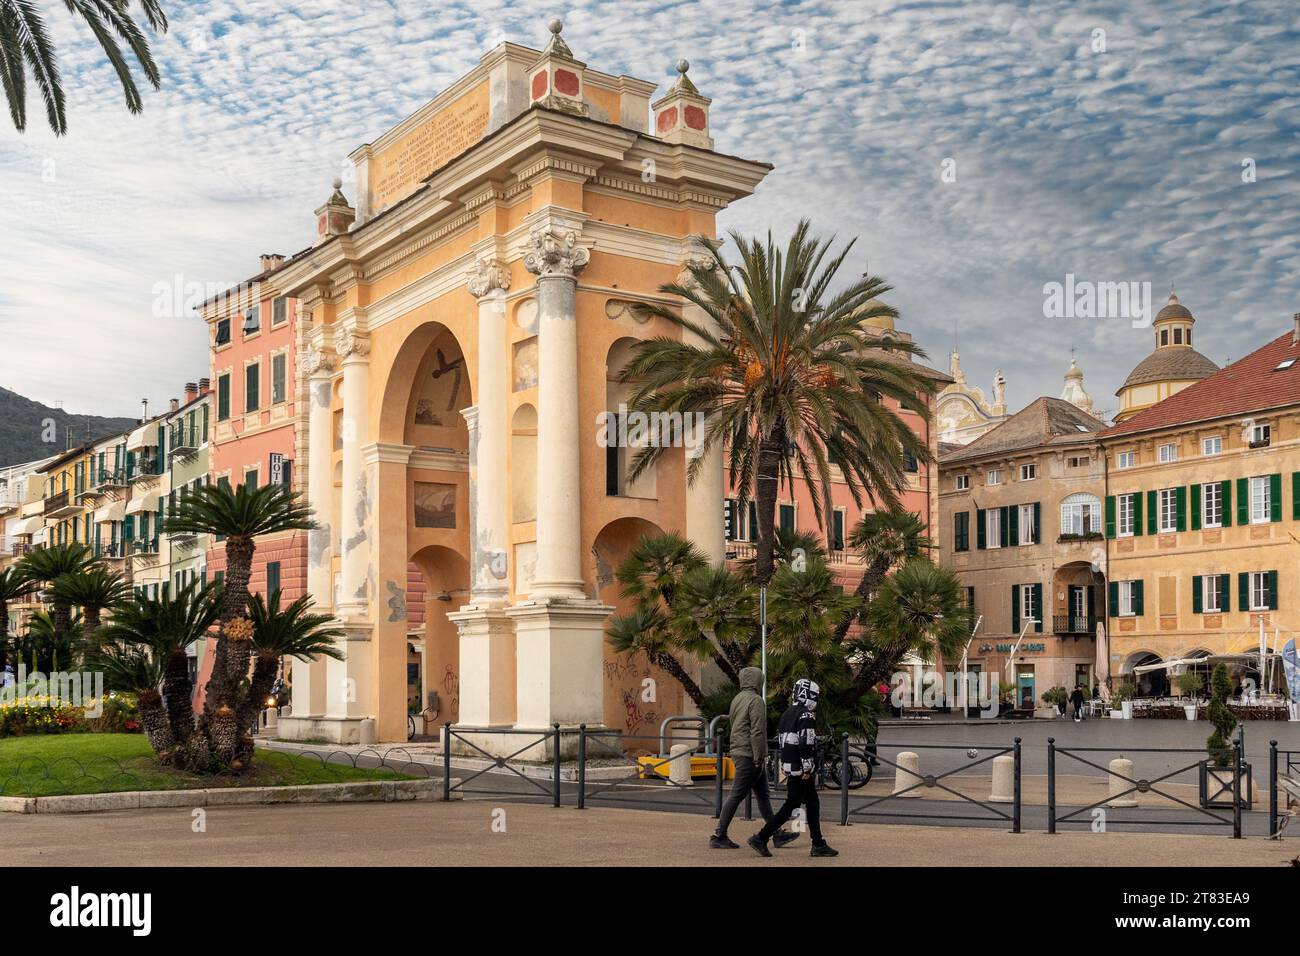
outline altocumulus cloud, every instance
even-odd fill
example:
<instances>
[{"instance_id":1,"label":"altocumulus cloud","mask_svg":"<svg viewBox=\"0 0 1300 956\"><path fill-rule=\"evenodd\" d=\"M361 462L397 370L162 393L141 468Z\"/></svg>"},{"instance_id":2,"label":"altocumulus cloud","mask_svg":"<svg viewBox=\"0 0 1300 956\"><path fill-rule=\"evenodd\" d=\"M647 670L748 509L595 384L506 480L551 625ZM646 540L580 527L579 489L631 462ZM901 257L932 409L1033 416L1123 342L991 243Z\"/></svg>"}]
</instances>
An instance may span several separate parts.
<instances>
[{"instance_id":1,"label":"altocumulus cloud","mask_svg":"<svg viewBox=\"0 0 1300 956\"><path fill-rule=\"evenodd\" d=\"M912 2L809 0L800 3L583 0L566 6L497 0L352 4L315 0L286 6L261 0L171 4L172 30L156 44L165 82L138 118L126 115L112 73L56 3L49 12L71 91L71 134L58 142L36 124L22 138L0 123L0 385L76 410L131 415L143 396L159 402L206 368L205 342L196 317L154 318L152 288L179 273L192 282L232 283L254 273L259 252L293 252L310 242L313 210L352 150L419 107L504 39L540 46L548 17L561 14L571 48L594 68L669 82L676 57L689 57L694 81L713 101L717 148L777 165L758 193L725 215L723 227L783 234L803 214L825 233L860 237L851 267L883 273L897 288L892 300L939 367L955 338L970 376L984 382L999 365L1009 376L1013 405L1057 391L1073 345L1100 407L1150 345L1148 332L1122 322L1043 319L1043 284L1065 278L1151 281L1160 300L1171 283L1200 319L1198 347L1217 362L1243 355L1298 311L1300 41L1291 0L1234 5L1189 2ZM1246 158L1254 162L1255 182L1241 181ZM942 180L945 159L952 161L956 181Z\"/></svg>"}]
</instances>

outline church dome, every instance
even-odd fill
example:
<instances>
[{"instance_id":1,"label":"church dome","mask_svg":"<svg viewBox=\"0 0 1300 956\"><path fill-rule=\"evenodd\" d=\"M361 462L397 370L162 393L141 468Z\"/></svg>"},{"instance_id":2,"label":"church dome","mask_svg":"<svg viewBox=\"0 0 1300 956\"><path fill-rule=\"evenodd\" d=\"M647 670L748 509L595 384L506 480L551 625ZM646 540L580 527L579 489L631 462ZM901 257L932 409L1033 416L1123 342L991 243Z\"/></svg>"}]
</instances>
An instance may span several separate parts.
<instances>
[{"instance_id":1,"label":"church dome","mask_svg":"<svg viewBox=\"0 0 1300 956\"><path fill-rule=\"evenodd\" d=\"M1131 372L1121 387L1120 392L1129 387L1163 381L1199 381L1220 369L1215 363L1190 347L1158 349L1140 362Z\"/></svg>"},{"instance_id":2,"label":"church dome","mask_svg":"<svg viewBox=\"0 0 1300 956\"><path fill-rule=\"evenodd\" d=\"M1181 304L1175 294L1171 292L1168 302L1155 316L1154 322L1158 323L1163 321L1180 320L1194 323L1195 319L1191 311Z\"/></svg>"},{"instance_id":3,"label":"church dome","mask_svg":"<svg viewBox=\"0 0 1300 956\"><path fill-rule=\"evenodd\" d=\"M861 320L861 324L865 327L885 331L895 331L894 317L887 315L878 315ZM857 315L863 315L876 307L886 305L878 299L874 298L863 303L857 310Z\"/></svg>"}]
</instances>

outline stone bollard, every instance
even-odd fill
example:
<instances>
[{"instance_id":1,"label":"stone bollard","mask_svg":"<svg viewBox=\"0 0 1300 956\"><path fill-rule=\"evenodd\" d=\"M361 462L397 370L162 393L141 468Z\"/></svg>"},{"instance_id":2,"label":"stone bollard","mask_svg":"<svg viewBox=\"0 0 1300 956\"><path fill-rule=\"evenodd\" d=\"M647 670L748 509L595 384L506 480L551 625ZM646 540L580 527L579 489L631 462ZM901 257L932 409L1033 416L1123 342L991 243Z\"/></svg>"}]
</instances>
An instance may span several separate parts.
<instances>
[{"instance_id":1,"label":"stone bollard","mask_svg":"<svg viewBox=\"0 0 1300 956\"><path fill-rule=\"evenodd\" d=\"M670 749L670 759L668 763L669 777L671 784L682 786L692 786L692 776L691 757L695 749L694 745L686 744L673 744Z\"/></svg>"},{"instance_id":2,"label":"stone bollard","mask_svg":"<svg viewBox=\"0 0 1300 956\"><path fill-rule=\"evenodd\" d=\"M921 779L919 763L919 757L915 752L905 751L898 754L896 762L896 778L893 793L901 798L918 798L922 796L920 787ZM909 792L902 793L905 789Z\"/></svg>"},{"instance_id":3,"label":"stone bollard","mask_svg":"<svg viewBox=\"0 0 1300 956\"><path fill-rule=\"evenodd\" d=\"M262 714L261 731L265 733L269 736L274 736L278 731L278 719L279 713L277 708L273 707L268 707L263 710Z\"/></svg>"},{"instance_id":4,"label":"stone bollard","mask_svg":"<svg viewBox=\"0 0 1300 956\"><path fill-rule=\"evenodd\" d=\"M376 743L377 739L376 721L372 718L365 718L360 721L359 730L359 743L362 745L372 745Z\"/></svg>"},{"instance_id":5,"label":"stone bollard","mask_svg":"<svg viewBox=\"0 0 1300 956\"><path fill-rule=\"evenodd\" d=\"M1134 787L1129 781L1135 779L1133 761L1121 757L1111 760L1108 767L1111 772L1108 776L1111 799L1107 801L1107 806L1114 807L1138 807L1137 793L1135 790L1120 797L1115 796ZM1115 774L1122 775L1123 779Z\"/></svg>"},{"instance_id":6,"label":"stone bollard","mask_svg":"<svg viewBox=\"0 0 1300 956\"><path fill-rule=\"evenodd\" d=\"M994 758L992 762L992 787L989 802L996 803L1014 803L1014 757L1010 755L1001 755Z\"/></svg>"}]
</instances>

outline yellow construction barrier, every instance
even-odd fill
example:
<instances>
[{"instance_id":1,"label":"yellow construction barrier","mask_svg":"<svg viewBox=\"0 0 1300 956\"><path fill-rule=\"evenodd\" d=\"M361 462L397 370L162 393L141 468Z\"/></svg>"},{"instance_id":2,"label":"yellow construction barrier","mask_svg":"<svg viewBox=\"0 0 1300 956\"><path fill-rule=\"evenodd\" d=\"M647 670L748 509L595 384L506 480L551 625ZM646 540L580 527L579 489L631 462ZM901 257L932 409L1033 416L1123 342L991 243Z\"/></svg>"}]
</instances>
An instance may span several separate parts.
<instances>
[{"instance_id":1,"label":"yellow construction barrier","mask_svg":"<svg viewBox=\"0 0 1300 956\"><path fill-rule=\"evenodd\" d=\"M640 779L654 778L669 779L669 756L642 755L636 759L641 766ZM690 758L692 779L715 779L717 770L717 760L716 756L694 755ZM728 757L723 757L723 780L732 780L735 775L734 762Z\"/></svg>"}]
</instances>

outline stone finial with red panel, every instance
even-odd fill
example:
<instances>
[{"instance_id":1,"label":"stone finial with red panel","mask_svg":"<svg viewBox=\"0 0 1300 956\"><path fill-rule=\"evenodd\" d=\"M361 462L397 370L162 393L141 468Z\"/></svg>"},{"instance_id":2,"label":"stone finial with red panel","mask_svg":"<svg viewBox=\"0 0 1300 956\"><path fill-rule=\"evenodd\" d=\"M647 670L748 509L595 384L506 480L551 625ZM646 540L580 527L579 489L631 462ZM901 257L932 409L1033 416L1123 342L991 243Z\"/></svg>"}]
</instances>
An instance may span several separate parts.
<instances>
[{"instance_id":1,"label":"stone finial with red panel","mask_svg":"<svg viewBox=\"0 0 1300 956\"><path fill-rule=\"evenodd\" d=\"M712 99L702 96L687 75L690 65L686 59L679 59L676 65L679 78L664 96L652 105L654 117L654 135L670 143L690 145L712 150L714 143L709 134L708 109Z\"/></svg>"},{"instance_id":2,"label":"stone finial with red panel","mask_svg":"<svg viewBox=\"0 0 1300 956\"><path fill-rule=\"evenodd\" d=\"M317 233L316 245L331 237L346 234L351 228L356 218L356 211L347 201L341 190L342 179L337 177L333 181L333 193L326 202L315 210L317 221Z\"/></svg>"},{"instance_id":3,"label":"stone finial with red panel","mask_svg":"<svg viewBox=\"0 0 1300 956\"><path fill-rule=\"evenodd\" d=\"M531 104L584 116L588 114L588 109L584 101L583 76L586 64L575 59L570 49L560 35L563 28L562 20L556 18L549 23L552 39L529 70L529 91Z\"/></svg>"}]
</instances>

